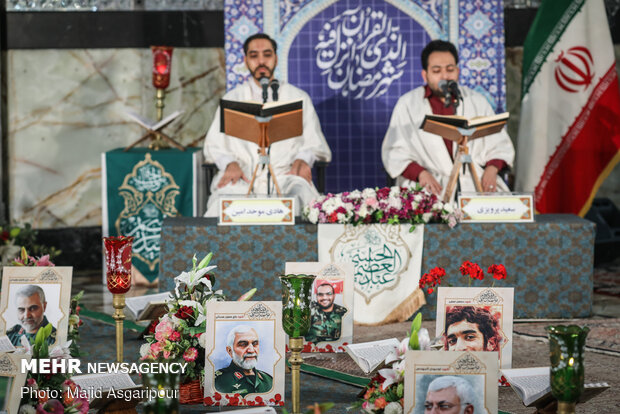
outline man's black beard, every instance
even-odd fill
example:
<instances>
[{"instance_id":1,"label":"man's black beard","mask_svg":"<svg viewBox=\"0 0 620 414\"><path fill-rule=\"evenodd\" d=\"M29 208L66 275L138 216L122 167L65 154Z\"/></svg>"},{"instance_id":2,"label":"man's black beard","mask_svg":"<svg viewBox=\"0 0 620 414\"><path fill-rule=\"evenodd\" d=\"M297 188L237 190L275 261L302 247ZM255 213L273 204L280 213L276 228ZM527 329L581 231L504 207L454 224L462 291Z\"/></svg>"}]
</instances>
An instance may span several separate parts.
<instances>
[{"instance_id":1,"label":"man's black beard","mask_svg":"<svg viewBox=\"0 0 620 414\"><path fill-rule=\"evenodd\" d=\"M330 308L332 308L332 311L333 309L334 302L332 302L326 307L325 307L319 302L318 304L320 309L323 311L325 311Z\"/></svg>"},{"instance_id":2,"label":"man's black beard","mask_svg":"<svg viewBox=\"0 0 620 414\"><path fill-rule=\"evenodd\" d=\"M266 79L271 79L273 75L273 70L266 66L259 66L252 72L251 70L250 72L253 78L257 80L257 81L264 77L268 78ZM259 77L256 76L260 69L264 69L268 72L266 74L258 76Z\"/></svg>"}]
</instances>

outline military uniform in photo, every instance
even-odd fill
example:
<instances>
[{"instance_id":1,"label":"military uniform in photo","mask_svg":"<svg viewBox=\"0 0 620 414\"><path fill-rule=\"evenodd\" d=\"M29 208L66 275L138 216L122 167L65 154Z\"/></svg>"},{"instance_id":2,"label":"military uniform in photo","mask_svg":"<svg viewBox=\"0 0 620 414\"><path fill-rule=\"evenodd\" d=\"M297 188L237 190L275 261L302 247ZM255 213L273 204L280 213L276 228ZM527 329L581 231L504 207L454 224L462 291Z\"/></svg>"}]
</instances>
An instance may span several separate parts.
<instances>
[{"instance_id":1,"label":"military uniform in photo","mask_svg":"<svg viewBox=\"0 0 620 414\"><path fill-rule=\"evenodd\" d=\"M21 346L21 336L26 336L26 337L32 345L38 331L34 333L27 333L25 329L19 324L17 324L8 330L6 334L11 342L15 346ZM52 326L52 331L46 342L50 345L56 342L56 328ZM43 328L49 323L45 315L39 329Z\"/></svg>"},{"instance_id":2,"label":"military uniform in photo","mask_svg":"<svg viewBox=\"0 0 620 414\"><path fill-rule=\"evenodd\" d=\"M337 340L341 337L342 319L348 310L346 308L337 304L333 304L333 310L330 312L324 312L320 307L317 302L312 302L311 307L311 326L309 331L305 338L306 341L314 343L325 341L332 341Z\"/></svg>"},{"instance_id":3,"label":"military uniform in photo","mask_svg":"<svg viewBox=\"0 0 620 414\"><path fill-rule=\"evenodd\" d=\"M247 394L256 393L264 393L270 391L273 386L273 380L272 376L255 368L253 369L254 375L246 375L243 369L231 362L229 366L221 369L215 372L215 389L221 393L239 394L244 398Z\"/></svg>"}]
</instances>

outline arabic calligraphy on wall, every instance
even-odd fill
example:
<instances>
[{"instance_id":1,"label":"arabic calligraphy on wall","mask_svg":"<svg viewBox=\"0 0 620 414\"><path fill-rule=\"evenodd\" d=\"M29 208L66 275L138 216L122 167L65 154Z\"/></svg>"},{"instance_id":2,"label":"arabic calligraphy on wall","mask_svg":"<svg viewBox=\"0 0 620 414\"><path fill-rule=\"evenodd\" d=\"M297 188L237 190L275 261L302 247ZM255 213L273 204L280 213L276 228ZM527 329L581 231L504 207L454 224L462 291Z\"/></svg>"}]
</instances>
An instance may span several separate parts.
<instances>
[{"instance_id":1,"label":"arabic calligraphy on wall","mask_svg":"<svg viewBox=\"0 0 620 414\"><path fill-rule=\"evenodd\" d=\"M402 76L407 63L406 59L407 45L400 32L400 28L382 11L360 6L354 9L349 9L326 22L317 37L316 52L316 64L326 78L328 87L346 97L350 96L354 99L370 99L383 95L394 81Z\"/></svg>"}]
</instances>

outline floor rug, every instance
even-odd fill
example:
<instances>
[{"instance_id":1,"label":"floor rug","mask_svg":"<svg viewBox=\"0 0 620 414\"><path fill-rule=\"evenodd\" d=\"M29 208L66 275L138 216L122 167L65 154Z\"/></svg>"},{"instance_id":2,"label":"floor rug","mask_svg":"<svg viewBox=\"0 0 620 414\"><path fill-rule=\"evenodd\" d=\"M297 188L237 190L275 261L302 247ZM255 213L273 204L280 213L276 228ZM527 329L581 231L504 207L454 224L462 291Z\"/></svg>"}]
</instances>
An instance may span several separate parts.
<instances>
[{"instance_id":1,"label":"floor rug","mask_svg":"<svg viewBox=\"0 0 620 414\"><path fill-rule=\"evenodd\" d=\"M620 356L620 319L614 318L612 319L583 319L565 320L558 322L514 323L513 332L524 337L546 340L547 334L544 327L551 325L571 325L571 324L591 327L586 342L586 349L593 352L604 353L617 356Z\"/></svg>"}]
</instances>

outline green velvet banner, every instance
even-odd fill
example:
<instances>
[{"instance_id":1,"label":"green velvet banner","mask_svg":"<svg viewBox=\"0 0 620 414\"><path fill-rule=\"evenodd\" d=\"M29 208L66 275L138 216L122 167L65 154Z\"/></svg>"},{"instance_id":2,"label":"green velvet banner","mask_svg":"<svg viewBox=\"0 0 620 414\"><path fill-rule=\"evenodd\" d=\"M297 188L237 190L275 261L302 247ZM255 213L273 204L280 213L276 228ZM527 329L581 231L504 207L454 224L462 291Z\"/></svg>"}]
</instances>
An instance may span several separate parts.
<instances>
[{"instance_id":1,"label":"green velvet banner","mask_svg":"<svg viewBox=\"0 0 620 414\"><path fill-rule=\"evenodd\" d=\"M199 192L198 175L200 152L198 148L190 148L185 151L173 149L154 151L143 148L136 148L125 152L122 148L109 151L103 155L102 164L103 234L111 236L134 236L132 265L150 282L158 278L159 269L160 234L164 217L187 216L198 215Z\"/></svg>"}]
</instances>

